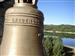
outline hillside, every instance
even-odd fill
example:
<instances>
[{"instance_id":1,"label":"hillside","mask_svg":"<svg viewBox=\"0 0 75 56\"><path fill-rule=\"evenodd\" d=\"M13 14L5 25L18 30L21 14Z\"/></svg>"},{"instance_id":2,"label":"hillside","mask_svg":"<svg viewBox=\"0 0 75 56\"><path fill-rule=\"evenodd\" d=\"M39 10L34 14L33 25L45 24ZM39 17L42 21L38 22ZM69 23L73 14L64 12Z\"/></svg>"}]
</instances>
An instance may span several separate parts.
<instances>
[{"instance_id":1,"label":"hillside","mask_svg":"<svg viewBox=\"0 0 75 56\"><path fill-rule=\"evenodd\" d=\"M75 26L73 25L44 25L44 30L46 31L50 31L48 32L43 33L46 35L52 35L53 34L52 31L55 32L59 32L54 34L57 36L70 38L75 38L75 32ZM74 33L74 34L71 34L72 33ZM68 32L69 33L70 33L69 35ZM60 34L60 32L61 32L61 33ZM67 33L66 33L66 32L67 32Z\"/></svg>"},{"instance_id":2,"label":"hillside","mask_svg":"<svg viewBox=\"0 0 75 56\"><path fill-rule=\"evenodd\" d=\"M67 32L75 32L75 26L73 25L44 25L44 30L54 31L58 31Z\"/></svg>"}]
</instances>

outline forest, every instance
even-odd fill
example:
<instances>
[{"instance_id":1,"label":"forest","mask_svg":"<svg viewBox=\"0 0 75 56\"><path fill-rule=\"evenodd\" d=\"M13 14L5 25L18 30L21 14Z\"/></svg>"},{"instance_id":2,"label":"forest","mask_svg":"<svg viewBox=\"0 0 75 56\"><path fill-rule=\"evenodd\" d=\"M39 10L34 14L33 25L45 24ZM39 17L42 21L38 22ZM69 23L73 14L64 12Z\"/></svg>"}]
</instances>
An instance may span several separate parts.
<instances>
[{"instance_id":1,"label":"forest","mask_svg":"<svg viewBox=\"0 0 75 56\"><path fill-rule=\"evenodd\" d=\"M67 25L61 24L63 25L44 25L44 30L52 31L56 31L67 32L75 32L75 26L73 25Z\"/></svg>"}]
</instances>

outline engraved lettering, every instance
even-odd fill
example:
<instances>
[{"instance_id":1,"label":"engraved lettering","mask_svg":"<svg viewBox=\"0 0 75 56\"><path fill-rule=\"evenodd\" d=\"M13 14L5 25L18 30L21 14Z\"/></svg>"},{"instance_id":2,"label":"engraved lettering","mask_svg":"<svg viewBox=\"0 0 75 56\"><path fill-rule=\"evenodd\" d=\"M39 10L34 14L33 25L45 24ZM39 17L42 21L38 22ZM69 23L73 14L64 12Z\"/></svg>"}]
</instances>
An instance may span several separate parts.
<instances>
[{"instance_id":1,"label":"engraved lettering","mask_svg":"<svg viewBox=\"0 0 75 56\"><path fill-rule=\"evenodd\" d=\"M5 20L6 24L12 24L13 23L18 25L18 23L22 25L30 24L31 25L38 25L42 23L39 19L35 18L23 18L25 17L18 18L20 17L14 18L12 16L11 20L10 18Z\"/></svg>"}]
</instances>

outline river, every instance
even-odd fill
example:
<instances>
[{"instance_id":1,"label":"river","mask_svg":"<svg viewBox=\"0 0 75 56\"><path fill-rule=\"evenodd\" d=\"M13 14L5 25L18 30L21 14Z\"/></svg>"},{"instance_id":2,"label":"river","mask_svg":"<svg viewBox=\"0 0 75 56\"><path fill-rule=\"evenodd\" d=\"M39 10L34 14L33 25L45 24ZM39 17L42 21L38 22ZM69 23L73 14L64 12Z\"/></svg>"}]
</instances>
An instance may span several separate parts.
<instances>
[{"instance_id":1,"label":"river","mask_svg":"<svg viewBox=\"0 0 75 56\"><path fill-rule=\"evenodd\" d=\"M75 39L73 38L62 38L63 42L64 45L67 46L75 47Z\"/></svg>"}]
</instances>

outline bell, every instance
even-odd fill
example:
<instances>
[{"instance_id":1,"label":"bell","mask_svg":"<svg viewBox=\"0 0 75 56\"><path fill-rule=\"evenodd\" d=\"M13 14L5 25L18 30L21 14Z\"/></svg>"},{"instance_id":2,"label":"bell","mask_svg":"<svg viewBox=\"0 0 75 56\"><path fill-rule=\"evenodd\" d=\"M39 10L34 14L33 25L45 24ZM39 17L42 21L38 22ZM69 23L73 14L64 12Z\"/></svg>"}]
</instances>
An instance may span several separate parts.
<instances>
[{"instance_id":1,"label":"bell","mask_svg":"<svg viewBox=\"0 0 75 56\"><path fill-rule=\"evenodd\" d=\"M43 24L44 18L42 12L41 12L37 9L37 5L35 4L37 0L35 0L35 3L33 3L33 0L30 2L30 0L25 0L27 1L23 0L15 0L15 5L14 3L13 7L9 8L6 12L5 17L4 28L3 37L1 45L0 56L44 56L43 53L43 47L42 43L43 33Z\"/></svg>"}]
</instances>

